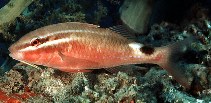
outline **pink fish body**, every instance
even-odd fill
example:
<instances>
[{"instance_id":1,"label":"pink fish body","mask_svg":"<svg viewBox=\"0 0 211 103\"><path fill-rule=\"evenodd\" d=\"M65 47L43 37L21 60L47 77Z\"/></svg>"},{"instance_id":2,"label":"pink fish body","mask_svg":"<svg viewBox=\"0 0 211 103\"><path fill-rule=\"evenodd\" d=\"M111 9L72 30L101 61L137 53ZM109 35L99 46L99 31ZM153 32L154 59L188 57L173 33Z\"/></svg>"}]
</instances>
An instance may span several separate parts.
<instances>
[{"instance_id":1,"label":"pink fish body","mask_svg":"<svg viewBox=\"0 0 211 103\"><path fill-rule=\"evenodd\" d=\"M26 62L32 64L43 65L49 67L56 68L68 72L77 71L81 71L89 69L95 69L112 67L122 65L132 64L149 63L157 64L161 66L169 72L174 76L176 70L172 69L168 64L169 62L169 58L173 48L177 51L182 48L182 50L184 46L177 48L182 43L169 46L162 47L156 48L151 48L147 47L142 44L131 41L127 39L115 32L108 29L100 28L95 25L84 23L71 22L67 22L43 27L29 33L24 36L15 43L9 48L11 57L17 60ZM186 82L186 80L181 80L181 82Z\"/></svg>"}]
</instances>

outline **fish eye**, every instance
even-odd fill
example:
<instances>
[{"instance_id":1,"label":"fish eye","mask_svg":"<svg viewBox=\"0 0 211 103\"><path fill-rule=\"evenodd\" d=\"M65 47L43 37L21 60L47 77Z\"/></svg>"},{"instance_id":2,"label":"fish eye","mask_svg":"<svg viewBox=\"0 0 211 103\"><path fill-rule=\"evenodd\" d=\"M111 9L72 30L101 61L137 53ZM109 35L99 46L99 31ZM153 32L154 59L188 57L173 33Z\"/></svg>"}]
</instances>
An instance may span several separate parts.
<instances>
[{"instance_id":1,"label":"fish eye","mask_svg":"<svg viewBox=\"0 0 211 103\"><path fill-rule=\"evenodd\" d=\"M40 39L38 38L34 38L36 39L32 39L31 42L31 46L38 46L40 43Z\"/></svg>"}]
</instances>

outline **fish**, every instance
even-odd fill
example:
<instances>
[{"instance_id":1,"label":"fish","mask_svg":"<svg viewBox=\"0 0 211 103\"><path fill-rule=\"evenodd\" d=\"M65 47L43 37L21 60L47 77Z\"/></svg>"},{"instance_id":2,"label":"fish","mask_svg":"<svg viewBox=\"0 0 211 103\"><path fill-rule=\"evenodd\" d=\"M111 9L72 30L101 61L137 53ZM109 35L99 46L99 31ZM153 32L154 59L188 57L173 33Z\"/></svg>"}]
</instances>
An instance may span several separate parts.
<instances>
[{"instance_id":1,"label":"fish","mask_svg":"<svg viewBox=\"0 0 211 103\"><path fill-rule=\"evenodd\" d=\"M153 13L153 9L156 3L154 0L124 0L123 4L122 5L119 10L120 18L124 25L133 31L139 34L146 34L146 33L148 30L152 21L152 17L151 17Z\"/></svg>"},{"instance_id":2,"label":"fish","mask_svg":"<svg viewBox=\"0 0 211 103\"><path fill-rule=\"evenodd\" d=\"M192 40L185 40L161 47L150 47L126 38L119 33L112 30L106 28L102 28L96 25L86 23L74 22L67 22L65 23L60 23L42 27L30 32L22 37L16 42L9 47L10 55L13 59L26 63L34 65L42 65L48 67L55 68L67 72L84 72L89 71L94 69L107 68L123 65L136 64L149 63L158 65L167 71L171 75L181 84L185 87L190 87L190 83L189 83L187 78L174 61L175 57L179 54L185 52L190 44L191 44Z\"/></svg>"}]
</instances>

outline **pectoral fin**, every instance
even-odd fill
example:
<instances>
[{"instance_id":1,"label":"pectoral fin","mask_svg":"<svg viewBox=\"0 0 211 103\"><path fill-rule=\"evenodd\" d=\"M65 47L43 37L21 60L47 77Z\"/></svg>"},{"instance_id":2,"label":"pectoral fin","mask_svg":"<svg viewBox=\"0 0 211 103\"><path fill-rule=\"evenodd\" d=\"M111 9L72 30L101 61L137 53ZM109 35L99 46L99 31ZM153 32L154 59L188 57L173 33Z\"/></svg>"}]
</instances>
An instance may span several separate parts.
<instances>
[{"instance_id":1,"label":"pectoral fin","mask_svg":"<svg viewBox=\"0 0 211 103\"><path fill-rule=\"evenodd\" d=\"M66 72L89 72L93 71L89 69L95 69L95 67L98 67L99 63L89 60L77 58L72 56L67 56L62 53L63 52L58 52L59 55L64 63L65 64L60 67L57 68L59 69Z\"/></svg>"}]
</instances>

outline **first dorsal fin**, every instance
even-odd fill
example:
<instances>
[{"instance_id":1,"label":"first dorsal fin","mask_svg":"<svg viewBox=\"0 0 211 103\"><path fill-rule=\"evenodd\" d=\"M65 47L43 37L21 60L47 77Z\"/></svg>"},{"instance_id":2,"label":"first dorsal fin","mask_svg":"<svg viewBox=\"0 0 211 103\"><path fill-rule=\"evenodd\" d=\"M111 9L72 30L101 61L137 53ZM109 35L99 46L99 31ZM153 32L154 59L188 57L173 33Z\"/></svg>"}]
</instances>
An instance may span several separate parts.
<instances>
[{"instance_id":1,"label":"first dorsal fin","mask_svg":"<svg viewBox=\"0 0 211 103\"><path fill-rule=\"evenodd\" d=\"M65 23L69 25L80 26L84 26L92 28L99 28L100 26L92 24L87 23L75 22L67 22ZM61 24L62 24L62 23L61 22Z\"/></svg>"},{"instance_id":2,"label":"first dorsal fin","mask_svg":"<svg viewBox=\"0 0 211 103\"><path fill-rule=\"evenodd\" d=\"M126 38L131 40L135 40L135 42L137 38L136 37L135 32L134 32L131 30L130 30L126 27L122 25L116 25L118 26L114 26L109 28L108 29L113 31L121 35Z\"/></svg>"}]
</instances>

